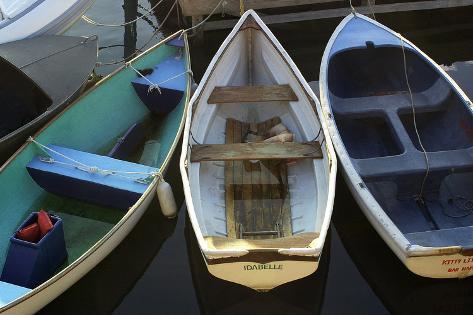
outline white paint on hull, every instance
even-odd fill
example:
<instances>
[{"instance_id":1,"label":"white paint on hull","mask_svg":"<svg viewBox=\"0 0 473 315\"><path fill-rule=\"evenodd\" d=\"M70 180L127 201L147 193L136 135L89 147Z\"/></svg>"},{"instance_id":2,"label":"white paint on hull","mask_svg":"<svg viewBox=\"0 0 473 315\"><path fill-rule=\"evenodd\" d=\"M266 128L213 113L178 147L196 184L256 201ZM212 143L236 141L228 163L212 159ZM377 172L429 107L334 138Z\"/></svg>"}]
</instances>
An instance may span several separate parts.
<instances>
[{"instance_id":1,"label":"white paint on hull","mask_svg":"<svg viewBox=\"0 0 473 315\"><path fill-rule=\"evenodd\" d=\"M17 16L12 18L12 21L6 20L0 21L0 43L8 42L36 36L44 34L60 34L69 28L77 19L81 17L88 8L92 5L95 0L45 0L38 5L21 13Z\"/></svg>"},{"instance_id":2,"label":"white paint on hull","mask_svg":"<svg viewBox=\"0 0 473 315\"><path fill-rule=\"evenodd\" d=\"M472 271L468 267L473 265L468 262L469 256L461 255L461 246L441 247L427 247L411 244L405 236L393 222L363 183L363 179L358 174L343 143L334 119L330 104L328 85L328 66L330 51L339 33L352 18L362 18L396 36L422 56L449 83L473 110L471 101L451 77L435 62L412 43L400 35L383 25L358 13L356 15L350 14L338 25L328 43L323 56L320 69L320 80L319 85L321 105L327 119L328 129L342 167L342 172L346 183L355 199L369 221L381 237L396 255L412 272L421 276L433 278L461 278L473 275ZM466 261L458 263L458 270L452 271L450 266L443 262L450 260Z\"/></svg>"}]
</instances>

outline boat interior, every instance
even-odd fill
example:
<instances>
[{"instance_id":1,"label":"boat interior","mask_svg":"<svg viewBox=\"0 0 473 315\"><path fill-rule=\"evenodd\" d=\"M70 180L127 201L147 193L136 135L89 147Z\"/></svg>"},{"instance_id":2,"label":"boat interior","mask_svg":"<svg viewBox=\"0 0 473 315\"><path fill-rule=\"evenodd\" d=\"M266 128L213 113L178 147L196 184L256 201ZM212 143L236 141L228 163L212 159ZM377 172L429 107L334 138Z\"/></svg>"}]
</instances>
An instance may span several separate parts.
<instances>
[{"instance_id":1,"label":"boat interior","mask_svg":"<svg viewBox=\"0 0 473 315\"><path fill-rule=\"evenodd\" d=\"M218 249L241 248L252 250L291 247L306 247L319 235L326 209L329 172L329 163L324 144L324 135L310 99L288 64L269 38L250 17L236 34L215 65L194 107L194 112L191 127L191 147L188 152L190 161L189 174L194 207L201 231L209 247ZM282 128L284 132L278 132L277 128Z\"/></svg>"},{"instance_id":2,"label":"boat interior","mask_svg":"<svg viewBox=\"0 0 473 315\"><path fill-rule=\"evenodd\" d=\"M47 94L22 72L13 66L8 62L0 58L0 89L0 98L1 102L0 109L0 139L28 123L43 113L52 105L52 101Z\"/></svg>"},{"instance_id":3,"label":"boat interior","mask_svg":"<svg viewBox=\"0 0 473 315\"><path fill-rule=\"evenodd\" d=\"M10 245L10 237L14 236L19 227L31 213L43 209L52 215L60 217L63 222L64 236L68 259L54 272L56 273L65 268L82 255L101 239L124 217L128 209L120 209L94 203L69 196L51 193L42 188L27 172L27 167L38 155L42 161L52 164L58 161L47 159L54 154L39 145L43 144L49 148L67 148L95 156L97 160L113 160L116 165L133 165L143 166L148 163L148 169L156 170L161 168L174 144L176 135L181 127L186 101L186 95L169 114L156 115L152 114L134 91L131 82L139 75L130 68L125 68L106 79L82 97L59 116L55 118L51 124L34 138L35 142L28 145L0 169L0 181L2 187L0 194L0 268L4 267ZM166 59L181 55L180 48L163 45L135 61L133 65L136 69L147 69ZM143 184L143 192L148 186L150 182L140 182L124 176L113 179L114 174L92 173L87 174L92 178L99 177L116 181L130 181L137 185ZM81 167L62 163L62 167L71 169L70 173L82 171ZM0 307L8 303L0 290ZM0 286L6 286L2 279Z\"/></svg>"},{"instance_id":4,"label":"boat interior","mask_svg":"<svg viewBox=\"0 0 473 315\"><path fill-rule=\"evenodd\" d=\"M400 45L377 45L371 41L366 41L364 47L345 49L332 55L328 67L328 83L331 105L339 133L353 164L367 187L387 214L411 243L424 246L444 246L457 245L469 247L473 245L473 121L472 110L456 89L434 66L407 44L403 50Z\"/></svg>"}]
</instances>

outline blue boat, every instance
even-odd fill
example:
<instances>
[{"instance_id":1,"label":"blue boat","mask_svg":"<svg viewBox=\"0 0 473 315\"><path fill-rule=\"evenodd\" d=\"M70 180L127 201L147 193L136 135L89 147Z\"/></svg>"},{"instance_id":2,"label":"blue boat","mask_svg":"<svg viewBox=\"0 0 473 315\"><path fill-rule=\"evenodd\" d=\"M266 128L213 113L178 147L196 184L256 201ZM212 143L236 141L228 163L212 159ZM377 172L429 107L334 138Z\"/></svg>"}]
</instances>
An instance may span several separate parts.
<instances>
[{"instance_id":1,"label":"blue boat","mask_svg":"<svg viewBox=\"0 0 473 315\"><path fill-rule=\"evenodd\" d=\"M471 101L454 81L430 58L412 43L387 27L357 12L346 17L336 29L327 46L322 62L320 76L321 103L327 115L331 136L343 167L345 179L359 205L377 231L403 263L413 272L422 276L434 278L452 278L473 276L473 259L468 258L473 252L473 122Z\"/></svg>"}]
</instances>

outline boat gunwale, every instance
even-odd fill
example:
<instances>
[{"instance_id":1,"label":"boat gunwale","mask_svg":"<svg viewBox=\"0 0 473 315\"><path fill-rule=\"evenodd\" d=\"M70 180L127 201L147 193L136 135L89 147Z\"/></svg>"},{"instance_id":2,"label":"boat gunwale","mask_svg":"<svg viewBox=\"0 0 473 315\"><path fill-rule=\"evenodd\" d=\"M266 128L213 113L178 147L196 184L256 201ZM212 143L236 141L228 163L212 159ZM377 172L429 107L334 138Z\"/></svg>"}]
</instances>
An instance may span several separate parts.
<instances>
[{"instance_id":1,"label":"boat gunwale","mask_svg":"<svg viewBox=\"0 0 473 315\"><path fill-rule=\"evenodd\" d=\"M234 39L240 31L244 28L247 21L250 16L254 19L260 30L265 36L278 53L290 70L298 83L304 92L322 128L326 140L325 149L327 156L328 169L327 180L327 199L325 208L323 221L320 230L320 235L311 242L307 248L299 248L279 249L278 253L286 257L305 256L320 256L322 251L329 226L334 202L337 167L337 158L329 134L328 127L324 119L322 108L318 99L287 52L270 30L253 10L248 10L240 19L221 45L215 54L202 78L201 82L190 101L187 116L185 131L183 137L183 145L180 164L181 173L189 216L201 250L207 259L217 259L235 257L239 257L247 255L250 251L245 249L238 249L224 250L210 249L202 233L193 205L193 199L190 189L189 175L187 171L188 162L188 147L190 142L189 133L190 133L193 110L194 105L198 106L202 93L207 86L209 79L215 71L216 67ZM251 252L256 252L253 248ZM248 27L255 27L251 25Z\"/></svg>"},{"instance_id":2,"label":"boat gunwale","mask_svg":"<svg viewBox=\"0 0 473 315\"><path fill-rule=\"evenodd\" d=\"M341 162L343 173L351 192L367 218L381 237L401 261L405 263L409 258L433 256L446 256L461 253L462 247L458 246L427 247L419 245L411 244L405 236L394 223L364 184L364 181L356 170L352 161L345 147L335 122L328 90L328 65L331 58L330 53L334 43L337 39L339 34L352 19L356 18L360 18L386 31L397 38L405 44L412 46L412 51L424 59L424 61L434 68L441 78L445 79L465 103L473 116L473 105L470 99L452 78L431 58L415 45L399 33L380 23L364 15L357 13L351 13L342 20L333 33L326 46L321 62L319 80L320 97L323 110L327 113L329 129L334 145L336 151ZM363 182L363 188L359 185Z\"/></svg>"},{"instance_id":3,"label":"boat gunwale","mask_svg":"<svg viewBox=\"0 0 473 315\"><path fill-rule=\"evenodd\" d=\"M113 236L117 233L124 224L134 215L136 211L143 203L150 193L156 189L158 178L155 178L138 200L110 230L99 240L85 252L73 262L45 282L19 298L0 308L0 313L4 312L26 301L30 298L40 293L66 276L97 251ZM83 98L100 86L104 82L108 80L114 75L126 68L128 63L132 63L147 54L165 44L172 39L181 36L184 38L185 45L186 65L188 71L190 71L190 62L189 49L187 35L181 29L162 40L128 62L115 70L103 78L73 102L66 107L42 128L34 134L35 136L41 133L68 110ZM161 174L165 173L169 165L172 156L179 141L184 126L185 116L189 102L191 87L191 77L188 73L187 78L185 104L179 127L171 147L168 152L166 159L164 160L160 169ZM33 144L26 141L0 168L0 173L28 146ZM85 274L99 264L101 260L96 262ZM70 286L62 290L61 294L70 287ZM84 276L80 276L78 281Z\"/></svg>"}]
</instances>

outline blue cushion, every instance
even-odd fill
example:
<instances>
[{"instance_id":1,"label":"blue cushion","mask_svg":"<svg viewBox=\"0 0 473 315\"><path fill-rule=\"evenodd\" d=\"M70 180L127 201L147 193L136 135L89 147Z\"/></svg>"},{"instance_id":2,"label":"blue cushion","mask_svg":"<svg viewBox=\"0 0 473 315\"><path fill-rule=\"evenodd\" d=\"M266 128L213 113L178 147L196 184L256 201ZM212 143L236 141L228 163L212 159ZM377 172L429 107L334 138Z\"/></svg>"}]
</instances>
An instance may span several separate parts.
<instances>
[{"instance_id":1,"label":"blue cushion","mask_svg":"<svg viewBox=\"0 0 473 315\"><path fill-rule=\"evenodd\" d=\"M44 157L37 156L26 166L31 177L44 189L49 192L64 196L102 205L123 209L127 209L133 205L141 196L150 184L143 181L148 175L157 171L157 169L152 167L120 160L105 156L98 155L53 145L49 145L48 147L68 157L88 166L92 166L104 170L109 170L127 172L138 172L147 174L129 174L107 175L100 172L94 173L75 167L76 164L54 153L48 152L50 157L54 159L55 163L49 163L44 161Z\"/></svg>"},{"instance_id":2,"label":"blue cushion","mask_svg":"<svg viewBox=\"0 0 473 315\"><path fill-rule=\"evenodd\" d=\"M26 294L31 291L31 289L19 286L12 284L6 282L0 281L0 308L8 304L18 298Z\"/></svg>"}]
</instances>

